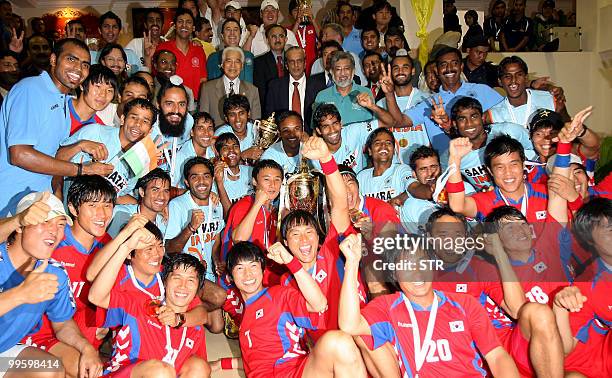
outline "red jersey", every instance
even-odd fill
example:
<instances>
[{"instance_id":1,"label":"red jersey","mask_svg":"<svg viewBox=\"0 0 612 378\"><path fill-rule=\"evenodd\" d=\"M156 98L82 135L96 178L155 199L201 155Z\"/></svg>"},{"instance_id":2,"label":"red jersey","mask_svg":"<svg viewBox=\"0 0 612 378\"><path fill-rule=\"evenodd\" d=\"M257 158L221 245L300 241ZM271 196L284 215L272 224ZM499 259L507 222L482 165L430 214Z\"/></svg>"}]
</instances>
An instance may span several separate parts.
<instances>
[{"instance_id":1,"label":"red jersey","mask_svg":"<svg viewBox=\"0 0 612 378\"><path fill-rule=\"evenodd\" d=\"M527 195L526 214L527 221L530 223L540 222L547 219L547 213L548 193L546 185L537 184L533 184L526 182ZM506 205L509 205L521 210L522 201L526 199L524 195L520 200L515 202L512 198L507 198L507 203L498 186L495 186L493 190L486 192L480 192L476 193L471 196L476 203L477 211L476 220L481 221L495 208Z\"/></svg>"},{"instance_id":2,"label":"red jersey","mask_svg":"<svg viewBox=\"0 0 612 378\"><path fill-rule=\"evenodd\" d=\"M258 212L249 241L254 243L265 252L269 246L273 245L276 241L276 233L278 217L276 210L270 212L264 206ZM254 196L245 196L236 202L230 209L223 234L220 261L225 261L228 253L234 243L231 238L232 233L235 229L242 221L254 203ZM280 277L287 271L284 266L275 263L267 258L263 286L272 286L280 283ZM224 279L220 278L220 285L226 289L230 287L227 277Z\"/></svg>"},{"instance_id":3,"label":"red jersey","mask_svg":"<svg viewBox=\"0 0 612 378\"><path fill-rule=\"evenodd\" d=\"M306 301L300 292L292 287L275 286L269 288L265 288L245 302L246 306L240 327L239 342L246 376L251 378L266 377L300 377L308 356L307 352L302 348L305 329L316 330L324 321L324 314L308 312Z\"/></svg>"},{"instance_id":4,"label":"red jersey","mask_svg":"<svg viewBox=\"0 0 612 378\"><path fill-rule=\"evenodd\" d=\"M81 120L79 116L74 108L73 102L74 100L70 97L68 101L68 105L70 112L70 116L71 122L70 135L72 135L84 126L96 123L104 125L104 123L101 119L95 112L93 116L86 120Z\"/></svg>"},{"instance_id":5,"label":"red jersey","mask_svg":"<svg viewBox=\"0 0 612 378\"><path fill-rule=\"evenodd\" d=\"M305 67L306 75L310 76L311 67L316 60L318 55L317 52L317 39L316 32L312 23L307 25L300 25L295 33L299 46L305 50L306 59L305 60ZM287 28L289 30L293 30L288 28Z\"/></svg>"},{"instance_id":6,"label":"red jersey","mask_svg":"<svg viewBox=\"0 0 612 378\"><path fill-rule=\"evenodd\" d=\"M315 266L309 272L320 288L327 299L328 305L326 316L325 326L313 331L308 332L315 342L328 330L338 330L338 311L340 292L344 275L344 261L339 248L339 243L347 236L357 232L351 227L341 235L337 232L333 224L331 224L326 238L318 252ZM281 279L281 285L294 287L295 289L299 289L296 281L291 273L285 273ZM367 302L367 295L365 287L359 276L359 288L360 303L363 307Z\"/></svg>"},{"instance_id":7,"label":"red jersey","mask_svg":"<svg viewBox=\"0 0 612 378\"><path fill-rule=\"evenodd\" d=\"M596 185L588 187L589 196L593 197L601 197L609 199L612 199L612 171L602 180Z\"/></svg>"},{"instance_id":8,"label":"red jersey","mask_svg":"<svg viewBox=\"0 0 612 378\"><path fill-rule=\"evenodd\" d=\"M205 346L205 332L203 326L189 327L184 327L177 329L160 324L156 318L148 314L148 304L150 299L143 301L135 299L133 294L119 290L112 290L110 294L110 301L107 313L106 325L110 327L120 327L115 338L113 354L105 370L105 374L116 372L120 369L131 364L152 359L158 359L175 366L177 372L190 356L195 355L206 359Z\"/></svg>"},{"instance_id":9,"label":"red jersey","mask_svg":"<svg viewBox=\"0 0 612 378\"><path fill-rule=\"evenodd\" d=\"M106 234L95 240L91 248L87 250L74 238L70 226L66 225L64 233L64 238L53 252L51 257L62 264L69 276L71 289L76 305L76 311L73 318L83 334L93 346L99 346L101 340L96 340L96 329L102 326L102 322L98 321L96 315L97 307L89 302L88 295L91 285L86 278L86 271L96 252L112 239ZM47 350L57 343L51 324L46 315L43 314L42 325L38 332L25 338L23 342Z\"/></svg>"},{"instance_id":10,"label":"red jersey","mask_svg":"<svg viewBox=\"0 0 612 378\"><path fill-rule=\"evenodd\" d=\"M361 312L370 326L373 340L373 347L377 348L387 342L391 343L397 352L401 372L403 376L442 377L446 376L461 377L482 375L486 376L486 371L482 367L480 354L485 355L501 345L484 311L472 296L435 291L439 302L432 335L427 345L423 364L420 370L416 371L415 345L413 337L413 323L406 303L407 299L402 292L378 297L371 301ZM432 308L425 309L412 302L422 344Z\"/></svg>"},{"instance_id":11,"label":"red jersey","mask_svg":"<svg viewBox=\"0 0 612 378\"><path fill-rule=\"evenodd\" d=\"M207 77L206 62L206 56L201 44L194 42L189 42L187 54L184 54L176 45L176 40L164 41L157 46L156 52L163 50L168 50L174 53L176 57L176 74L182 78L184 85L188 87L192 90L195 102L199 99L200 80Z\"/></svg>"}]
</instances>

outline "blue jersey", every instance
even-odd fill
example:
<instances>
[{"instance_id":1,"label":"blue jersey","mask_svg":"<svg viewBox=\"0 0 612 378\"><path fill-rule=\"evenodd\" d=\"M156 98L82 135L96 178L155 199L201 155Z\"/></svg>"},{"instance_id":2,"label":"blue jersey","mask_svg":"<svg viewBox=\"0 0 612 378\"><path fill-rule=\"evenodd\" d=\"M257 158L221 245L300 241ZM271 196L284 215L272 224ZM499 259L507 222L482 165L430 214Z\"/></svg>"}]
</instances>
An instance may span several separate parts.
<instances>
[{"instance_id":1,"label":"blue jersey","mask_svg":"<svg viewBox=\"0 0 612 378\"><path fill-rule=\"evenodd\" d=\"M260 160L269 159L273 160L280 164L283 169L284 174L285 178L288 178L299 170L301 159L301 153L299 153L293 157L289 157L286 153L282 145L282 141L278 141L268 148L261 156Z\"/></svg>"},{"instance_id":2,"label":"blue jersey","mask_svg":"<svg viewBox=\"0 0 612 378\"><path fill-rule=\"evenodd\" d=\"M398 213L402 224L407 231L414 234L419 234L425 231L425 226L429 217L432 213L440 208L437 204L432 201L409 197L399 209Z\"/></svg>"},{"instance_id":3,"label":"blue jersey","mask_svg":"<svg viewBox=\"0 0 612 378\"><path fill-rule=\"evenodd\" d=\"M234 181L228 178L228 172L225 173L224 184L225 189L228 196L232 204L236 202L243 197L250 194L253 190L252 183L252 167L244 165L239 166L240 171L238 179ZM217 185L215 183L212 190L216 193L218 193Z\"/></svg>"},{"instance_id":4,"label":"blue jersey","mask_svg":"<svg viewBox=\"0 0 612 378\"><path fill-rule=\"evenodd\" d=\"M527 89L527 93L528 99L526 104L516 107L512 106L506 98L501 102L494 106L489 110L492 123L509 122L521 125L522 126L527 129L529 128L529 121L532 114L539 109L547 109L553 111L555 110L554 97L549 92L537 90Z\"/></svg>"},{"instance_id":5,"label":"blue jersey","mask_svg":"<svg viewBox=\"0 0 612 378\"><path fill-rule=\"evenodd\" d=\"M461 161L461 171L462 175L477 191L481 191L493 186L493 181L488 172L484 162L484 152L487 144L497 135L506 134L519 141L523 146L527 159L531 159L535 154L529 135L525 129L519 125L508 123L499 123L490 125L486 143L479 149L473 150L463 157ZM448 150L441 157L440 161L443 170L447 168L448 164Z\"/></svg>"},{"instance_id":6,"label":"blue jersey","mask_svg":"<svg viewBox=\"0 0 612 378\"><path fill-rule=\"evenodd\" d=\"M357 178L359 185L359 190L361 195L372 197L385 201L388 201L406 191L409 185L415 180L412 176L412 172L409 166L402 164L392 164L381 176L373 177L374 168L368 168L358 173Z\"/></svg>"},{"instance_id":7,"label":"blue jersey","mask_svg":"<svg viewBox=\"0 0 612 378\"><path fill-rule=\"evenodd\" d=\"M223 210L221 204L214 206L211 204L203 206L198 206L191 196L190 192L187 192L182 195L173 199L169 205L169 221L164 237L166 240L175 238L184 229L188 227L188 224L191 220L191 212L195 209L199 209L205 214L205 219L201 226L192 235L186 243L183 249L183 253L188 253L196 257L201 261L206 262L206 279L215 281L212 253L215 239L221 232L225 226L223 215Z\"/></svg>"},{"instance_id":8,"label":"blue jersey","mask_svg":"<svg viewBox=\"0 0 612 378\"><path fill-rule=\"evenodd\" d=\"M55 156L61 141L68 137L70 129L70 117L67 102L67 95L61 94L46 71L37 76L23 79L16 84L5 97L0 110L0 177L4 178L0 184L0 216L5 217L8 212L14 213L18 202L24 195L34 191L51 191L51 182L52 176L23 169L11 163L9 153L9 148L17 145L29 145L39 152L52 157Z\"/></svg>"},{"instance_id":9,"label":"blue jersey","mask_svg":"<svg viewBox=\"0 0 612 378\"><path fill-rule=\"evenodd\" d=\"M373 123L365 122L354 123L341 128L341 144L337 151L333 153L334 158L337 164L344 164L353 169L353 171L358 172L365 168L366 164L364 152L365 143L369 134L373 129L373 124L378 121L371 122ZM321 171L321 167L319 161L311 160L312 166Z\"/></svg>"},{"instance_id":10,"label":"blue jersey","mask_svg":"<svg viewBox=\"0 0 612 378\"><path fill-rule=\"evenodd\" d=\"M129 48L122 48L126 54L127 58L126 66L126 70L129 76L143 69L144 65L140 58L135 51ZM99 55L99 51L90 51L91 60L91 64L98 64Z\"/></svg>"},{"instance_id":11,"label":"blue jersey","mask_svg":"<svg viewBox=\"0 0 612 378\"><path fill-rule=\"evenodd\" d=\"M214 135L217 136L228 132L233 134L237 136L239 140L240 148L242 152L254 146L255 142L256 131L253 124L250 120L247 124L247 129L246 136L241 140L235 133L230 125L226 124L221 126L215 131Z\"/></svg>"},{"instance_id":12,"label":"blue jersey","mask_svg":"<svg viewBox=\"0 0 612 378\"><path fill-rule=\"evenodd\" d=\"M191 138L181 146L178 151L176 157L176 169L174 177L172 179L172 186L182 188L186 188L184 181L183 170L184 165L186 161L196 156L195 148L193 144L193 140ZM214 149L212 145L206 149L204 158L211 159L215 157Z\"/></svg>"},{"instance_id":13,"label":"blue jersey","mask_svg":"<svg viewBox=\"0 0 612 378\"><path fill-rule=\"evenodd\" d=\"M18 344L21 339L30 334L36 333L42 325L42 317L45 313L51 322L63 322L71 319L74 314L76 306L70 287L70 281L67 273L60 263L50 258L48 265L44 272L56 275L58 279L58 290L53 299L34 304L24 304L17 306L0 317L0 329L4 330L0 334L0 354ZM25 279L16 269L8 256L6 243L0 243L0 292L5 292L20 285ZM39 266L41 262L37 262L35 267Z\"/></svg>"},{"instance_id":14,"label":"blue jersey","mask_svg":"<svg viewBox=\"0 0 612 378\"><path fill-rule=\"evenodd\" d=\"M108 156L104 163L112 164L115 168L113 172L106 178L113 186L117 192L117 196L132 195L138 178L133 173L126 162L121 159L123 153L119 137L120 129L112 126L108 126L97 124L91 124L83 127L63 142L62 146L70 145L78 142L82 140L88 140L104 144L108 152ZM88 162L92 160L91 155L83 152L79 152L70 160L75 163L81 162ZM66 196L73 179L67 177L64 182L64 196Z\"/></svg>"},{"instance_id":15,"label":"blue jersey","mask_svg":"<svg viewBox=\"0 0 612 378\"><path fill-rule=\"evenodd\" d=\"M165 145L163 154L157 163L158 167L170 173L172 179L174 180L174 176L178 174L178 170L179 168L176 160L174 157L178 152L183 144L185 144L190 138L191 130L193 127L194 121L191 114L187 113L185 117L185 128L182 135L175 137L167 136L162 133L159 127L159 121L153 125L150 133L151 137L158 146ZM161 114L157 117L164 117Z\"/></svg>"},{"instance_id":16,"label":"blue jersey","mask_svg":"<svg viewBox=\"0 0 612 378\"><path fill-rule=\"evenodd\" d=\"M139 213L139 205L133 204L120 204L114 206L113 213L113 217L108 227L107 232L114 239L120 231L128 222L134 214ZM167 224L160 212L159 212L156 217L155 224L160 230L163 236L165 232Z\"/></svg>"},{"instance_id":17,"label":"blue jersey","mask_svg":"<svg viewBox=\"0 0 612 378\"><path fill-rule=\"evenodd\" d=\"M432 107L430 99L434 99L438 102L438 97L442 98L447 114L451 114L452 107L457 99L463 96L471 97L477 99L481 104L484 112L503 100L503 97L487 85L474 83L462 82L460 87L455 93L445 90L441 86L438 93L435 94L429 99L418 104L412 108L405 112L411 119L414 125L425 124L428 136L433 146L440 154L447 151L450 139L439 126L430 119Z\"/></svg>"}]
</instances>

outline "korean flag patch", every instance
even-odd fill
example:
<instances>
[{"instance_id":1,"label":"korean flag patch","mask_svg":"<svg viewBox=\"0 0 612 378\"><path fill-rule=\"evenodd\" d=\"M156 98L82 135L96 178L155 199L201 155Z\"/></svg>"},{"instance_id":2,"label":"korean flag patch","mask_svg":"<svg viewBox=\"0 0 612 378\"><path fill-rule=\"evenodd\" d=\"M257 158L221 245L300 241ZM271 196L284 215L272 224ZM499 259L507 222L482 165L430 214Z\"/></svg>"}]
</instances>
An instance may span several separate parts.
<instances>
[{"instance_id":1,"label":"korean flag patch","mask_svg":"<svg viewBox=\"0 0 612 378\"><path fill-rule=\"evenodd\" d=\"M450 330L452 333L459 332L463 332L464 330L464 326L463 321L459 321L461 320L457 321L453 321L449 322Z\"/></svg>"},{"instance_id":2,"label":"korean flag patch","mask_svg":"<svg viewBox=\"0 0 612 378\"><path fill-rule=\"evenodd\" d=\"M255 315L256 317L256 319L262 318L264 314L264 310L262 309L258 309L260 310L257 310Z\"/></svg>"},{"instance_id":3,"label":"korean flag patch","mask_svg":"<svg viewBox=\"0 0 612 378\"><path fill-rule=\"evenodd\" d=\"M185 344L188 348L193 349L194 343L193 339L187 338L186 337Z\"/></svg>"},{"instance_id":4,"label":"korean flag patch","mask_svg":"<svg viewBox=\"0 0 612 378\"><path fill-rule=\"evenodd\" d=\"M541 211L537 211L536 214L536 219L541 220L543 220L547 218L547 211L545 210Z\"/></svg>"},{"instance_id":5,"label":"korean flag patch","mask_svg":"<svg viewBox=\"0 0 612 378\"><path fill-rule=\"evenodd\" d=\"M467 284L456 284L456 292L459 293L467 293Z\"/></svg>"},{"instance_id":6,"label":"korean flag patch","mask_svg":"<svg viewBox=\"0 0 612 378\"><path fill-rule=\"evenodd\" d=\"M547 265L543 262L540 262L533 266L533 269L538 273L540 273L547 269Z\"/></svg>"},{"instance_id":7,"label":"korean flag patch","mask_svg":"<svg viewBox=\"0 0 612 378\"><path fill-rule=\"evenodd\" d=\"M322 283L322 282L327 276L326 272L323 270L321 270L316 274L315 279L317 282Z\"/></svg>"}]
</instances>

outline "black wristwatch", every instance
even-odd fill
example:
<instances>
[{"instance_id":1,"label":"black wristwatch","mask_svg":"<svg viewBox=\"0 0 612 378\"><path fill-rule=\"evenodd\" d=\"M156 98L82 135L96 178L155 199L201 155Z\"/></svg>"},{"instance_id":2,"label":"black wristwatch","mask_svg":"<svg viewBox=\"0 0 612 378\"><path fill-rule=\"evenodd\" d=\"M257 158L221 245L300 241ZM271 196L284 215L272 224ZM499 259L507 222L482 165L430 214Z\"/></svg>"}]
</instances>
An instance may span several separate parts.
<instances>
[{"instance_id":1,"label":"black wristwatch","mask_svg":"<svg viewBox=\"0 0 612 378\"><path fill-rule=\"evenodd\" d=\"M577 134L577 138L582 138L586 133L588 129L586 125L583 125L583 130L578 136Z\"/></svg>"},{"instance_id":2,"label":"black wristwatch","mask_svg":"<svg viewBox=\"0 0 612 378\"><path fill-rule=\"evenodd\" d=\"M178 319L177 325L173 327L173 328L177 329L182 327L185 323L185 314L183 313L176 313L175 315Z\"/></svg>"}]
</instances>

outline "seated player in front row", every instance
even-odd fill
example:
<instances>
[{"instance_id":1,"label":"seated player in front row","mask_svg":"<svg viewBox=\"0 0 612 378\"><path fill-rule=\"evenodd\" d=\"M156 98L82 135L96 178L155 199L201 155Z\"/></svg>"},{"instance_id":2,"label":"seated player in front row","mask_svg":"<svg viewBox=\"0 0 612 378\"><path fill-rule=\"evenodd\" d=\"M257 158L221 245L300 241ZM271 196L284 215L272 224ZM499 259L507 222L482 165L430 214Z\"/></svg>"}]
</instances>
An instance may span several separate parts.
<instances>
[{"instance_id":1,"label":"seated player in front row","mask_svg":"<svg viewBox=\"0 0 612 378\"><path fill-rule=\"evenodd\" d=\"M470 296L439 291L432 289L432 272L420 270L419 265L427 256L422 250L412 252L397 249L386 251L385 262L394 264L408 262L415 263L415 270L399 270L391 272L393 282L400 288L399 292L377 297L360 310L358 290L358 271L362 254L361 239L358 235L350 235L341 243L340 248L346 258L345 274L340 296L339 323L340 329L354 336L362 336L370 350L381 349L391 351L384 345L389 342L394 347L400 371L402 376L442 377L447 376L487 376L479 356L483 355L494 377L519 377L516 365L499 341L485 311L475 299Z\"/></svg>"},{"instance_id":2,"label":"seated player in front row","mask_svg":"<svg viewBox=\"0 0 612 378\"><path fill-rule=\"evenodd\" d=\"M227 257L227 269L233 281L246 303L240 330L239 340L245 372L248 377L258 378L271 376L281 378L296 377L346 377L357 378L366 377L366 371L358 349L350 336L341 331L329 331L321 337L314 347L308 352L302 348L305 329L316 330L324 321L328 302L316 282L297 259L281 246L275 245L268 250L268 258L286 266L292 273L300 290L291 287L281 286L263 287L263 274L265 266L264 254L258 246L250 242L239 242L232 247Z\"/></svg>"},{"instance_id":3,"label":"seated player in front row","mask_svg":"<svg viewBox=\"0 0 612 378\"><path fill-rule=\"evenodd\" d=\"M144 377L159 374L163 376L174 376L178 374L185 377L209 377L210 368L206 360L205 334L202 321L197 325L188 327L185 323L185 313L199 302L197 294L204 281L205 268L195 257L188 254L177 254L169 255L163 264L162 277L157 283L160 289L160 297L153 296L136 281L135 286L148 295L139 297L114 285L115 279L126 257L135 250L163 251L161 235L149 221L155 234L144 228L138 229L120 246L118 250L104 266L93 282L89 295L89 300L101 308L107 309L105 327L119 327L114 344L113 356L104 373L124 377Z\"/></svg>"}]
</instances>

